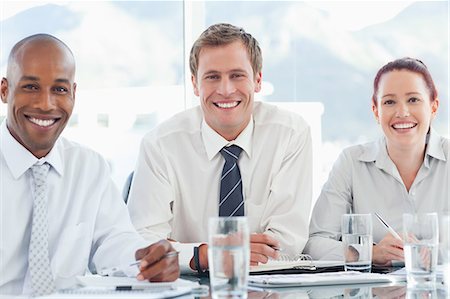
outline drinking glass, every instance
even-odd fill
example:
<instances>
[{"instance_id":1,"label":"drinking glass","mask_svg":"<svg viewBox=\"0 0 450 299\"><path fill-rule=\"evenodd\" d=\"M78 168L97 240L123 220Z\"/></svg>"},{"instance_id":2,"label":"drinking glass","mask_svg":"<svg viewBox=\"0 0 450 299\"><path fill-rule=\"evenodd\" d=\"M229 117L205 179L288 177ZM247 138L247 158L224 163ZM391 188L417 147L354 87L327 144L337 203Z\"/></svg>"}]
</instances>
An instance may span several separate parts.
<instances>
[{"instance_id":1,"label":"drinking glass","mask_svg":"<svg viewBox=\"0 0 450 299\"><path fill-rule=\"evenodd\" d=\"M344 266L346 271L371 272L373 238L372 235L372 218L371 214L343 214L341 221L342 240L344 248Z\"/></svg>"},{"instance_id":2,"label":"drinking glass","mask_svg":"<svg viewBox=\"0 0 450 299\"><path fill-rule=\"evenodd\" d=\"M407 276L408 287L417 288L427 288L434 287L436 280L436 271L438 255L438 242L439 238L438 217L437 213L420 213L418 214L403 214L403 230L404 248L405 264Z\"/></svg>"},{"instance_id":3,"label":"drinking glass","mask_svg":"<svg viewBox=\"0 0 450 299\"><path fill-rule=\"evenodd\" d=\"M246 217L214 217L209 219L209 233L208 256L211 290L213 298L247 298L247 284L249 272L249 260L250 256L249 239L249 231Z\"/></svg>"},{"instance_id":4,"label":"drinking glass","mask_svg":"<svg viewBox=\"0 0 450 299\"><path fill-rule=\"evenodd\" d=\"M440 235L439 241L440 255L440 259L443 265L443 281L449 291L449 297L450 295L450 214L444 214L440 216L440 225L439 229Z\"/></svg>"}]
</instances>

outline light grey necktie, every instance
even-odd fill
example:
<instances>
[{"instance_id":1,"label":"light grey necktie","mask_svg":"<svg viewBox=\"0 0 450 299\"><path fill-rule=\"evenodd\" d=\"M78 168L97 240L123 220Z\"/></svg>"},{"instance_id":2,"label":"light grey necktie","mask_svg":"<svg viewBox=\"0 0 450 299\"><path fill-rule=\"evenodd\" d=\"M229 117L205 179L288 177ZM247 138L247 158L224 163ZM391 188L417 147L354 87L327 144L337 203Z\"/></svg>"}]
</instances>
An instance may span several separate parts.
<instances>
[{"instance_id":1,"label":"light grey necktie","mask_svg":"<svg viewBox=\"0 0 450 299\"><path fill-rule=\"evenodd\" d=\"M29 249L29 257L28 257L33 293L34 296L46 295L55 292L55 285L51 269L49 257L48 234L47 189L46 181L50 165L47 162L42 165L35 165L31 167L34 179L34 197L31 235Z\"/></svg>"}]
</instances>

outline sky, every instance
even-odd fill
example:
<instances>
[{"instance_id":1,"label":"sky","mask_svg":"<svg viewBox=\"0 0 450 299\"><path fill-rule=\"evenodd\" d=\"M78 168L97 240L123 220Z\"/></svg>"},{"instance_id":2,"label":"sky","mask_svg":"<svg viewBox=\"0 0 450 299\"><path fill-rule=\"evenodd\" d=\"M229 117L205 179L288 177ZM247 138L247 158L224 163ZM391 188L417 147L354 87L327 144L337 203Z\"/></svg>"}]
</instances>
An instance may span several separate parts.
<instances>
[{"instance_id":1,"label":"sky","mask_svg":"<svg viewBox=\"0 0 450 299\"><path fill-rule=\"evenodd\" d=\"M319 8L329 13L332 19L339 26L349 30L358 30L370 25L385 21L393 17L414 1L360 1L305 1L310 5L316 8ZM56 4L66 4L72 1L21 1L15 0L13 1L1 1L1 6L0 21L9 18L22 11L32 7L51 3ZM90 2L88 1L76 1L79 2ZM207 0L211 2L216 0Z\"/></svg>"}]
</instances>

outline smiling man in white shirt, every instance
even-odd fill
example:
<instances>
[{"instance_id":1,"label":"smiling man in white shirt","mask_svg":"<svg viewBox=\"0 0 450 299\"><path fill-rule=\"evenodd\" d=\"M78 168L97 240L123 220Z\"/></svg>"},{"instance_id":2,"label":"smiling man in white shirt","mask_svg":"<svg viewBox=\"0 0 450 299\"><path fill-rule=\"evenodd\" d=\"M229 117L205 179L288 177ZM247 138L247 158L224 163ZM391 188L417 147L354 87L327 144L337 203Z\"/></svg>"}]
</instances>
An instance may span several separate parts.
<instances>
[{"instance_id":1,"label":"smiling man in white shirt","mask_svg":"<svg viewBox=\"0 0 450 299\"><path fill-rule=\"evenodd\" d=\"M9 57L6 77L1 80L1 100L8 105L7 119L0 126L0 168L1 172L0 223L0 294L25 294L42 295L72 284L76 275L83 275L88 269L100 271L105 268L128 265L141 258L140 269L134 269L138 279L156 281L173 281L179 276L178 260L176 255L167 256L173 249L169 242L164 240L151 245L136 232L131 223L125 206L117 189L110 178L108 165L99 154L59 136L70 118L75 100L76 85L74 81L75 65L73 54L65 44L51 35L38 34L23 39L14 46ZM37 179L42 175L34 170L46 166L48 174L43 180L46 191L42 192L42 182Z\"/></svg>"},{"instance_id":2,"label":"smiling man in white shirt","mask_svg":"<svg viewBox=\"0 0 450 299\"><path fill-rule=\"evenodd\" d=\"M207 253L207 226L209 217L222 215L222 208L234 192L240 193L241 202L229 209L232 213L223 212L228 216L244 215L248 217L251 234L251 264L266 263L269 258L278 258L277 248L282 248L284 253L292 256L302 252L308 237L308 219L311 201L311 176L312 158L310 128L300 116L268 104L254 101L254 93L260 91L262 76L262 56L257 40L241 28L228 24L215 24L206 29L191 48L190 64L194 94L200 98L200 106L181 113L168 120L146 135L143 140L130 192L129 209L133 224L145 238L169 238L180 253L181 269L204 270L208 268ZM222 181L236 168L240 170L237 183L226 196L222 197ZM233 168L225 171L223 151L237 159ZM232 148L238 148L239 154L230 153Z\"/></svg>"}]
</instances>

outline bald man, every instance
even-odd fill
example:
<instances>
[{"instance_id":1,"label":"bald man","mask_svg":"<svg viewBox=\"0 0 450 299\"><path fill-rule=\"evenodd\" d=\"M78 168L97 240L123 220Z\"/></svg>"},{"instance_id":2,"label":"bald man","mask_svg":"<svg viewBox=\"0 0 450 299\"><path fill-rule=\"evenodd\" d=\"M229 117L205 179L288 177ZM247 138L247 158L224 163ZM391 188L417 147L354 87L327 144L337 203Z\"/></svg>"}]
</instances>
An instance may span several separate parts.
<instances>
[{"instance_id":1,"label":"bald man","mask_svg":"<svg viewBox=\"0 0 450 299\"><path fill-rule=\"evenodd\" d=\"M8 60L7 75L1 82L1 100L8 105L6 120L0 125L0 167L1 171L0 190L0 294L27 294L40 295L52 293L59 288L70 285L76 275L83 275L88 270L99 272L112 267L121 267L130 275L136 275L139 280L162 281L172 281L179 277L178 258L168 241L160 241L149 246L149 242L142 239L132 226L125 206L117 189L110 178L108 165L100 155L84 147L60 137L73 111L76 90L74 57L69 48L61 41L51 35L39 34L24 38L13 47ZM123 267L136 261L141 260L139 267Z\"/></svg>"}]
</instances>

